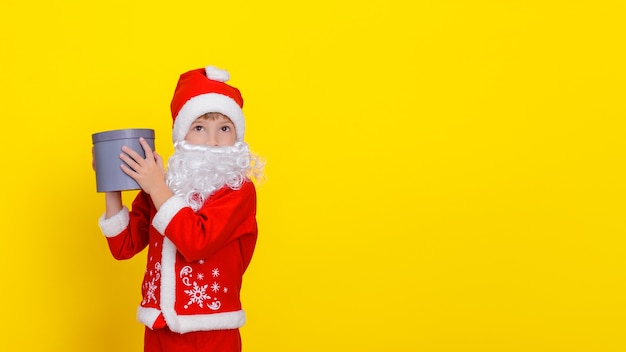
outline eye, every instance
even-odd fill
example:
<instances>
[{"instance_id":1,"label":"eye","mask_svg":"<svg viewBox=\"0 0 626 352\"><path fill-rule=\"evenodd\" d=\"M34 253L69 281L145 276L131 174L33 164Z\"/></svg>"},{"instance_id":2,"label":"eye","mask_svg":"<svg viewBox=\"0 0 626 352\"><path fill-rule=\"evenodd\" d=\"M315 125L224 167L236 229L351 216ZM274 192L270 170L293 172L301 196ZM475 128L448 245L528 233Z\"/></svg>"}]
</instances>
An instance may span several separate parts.
<instances>
[{"instance_id":1,"label":"eye","mask_svg":"<svg viewBox=\"0 0 626 352\"><path fill-rule=\"evenodd\" d=\"M223 132L229 132L231 130L230 126L224 125L226 126L223 126L219 129Z\"/></svg>"},{"instance_id":2,"label":"eye","mask_svg":"<svg viewBox=\"0 0 626 352\"><path fill-rule=\"evenodd\" d=\"M202 125L197 125L193 126L193 131L200 132L204 130L202 129L204 129Z\"/></svg>"}]
</instances>

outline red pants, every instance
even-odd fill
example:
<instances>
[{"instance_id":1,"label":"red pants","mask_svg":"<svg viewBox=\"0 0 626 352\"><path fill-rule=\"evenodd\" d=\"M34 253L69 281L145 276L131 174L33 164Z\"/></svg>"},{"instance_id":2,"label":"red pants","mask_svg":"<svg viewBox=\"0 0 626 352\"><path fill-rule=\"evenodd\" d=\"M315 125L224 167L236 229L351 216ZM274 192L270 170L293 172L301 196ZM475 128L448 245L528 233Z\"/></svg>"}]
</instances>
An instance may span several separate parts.
<instances>
[{"instance_id":1,"label":"red pants","mask_svg":"<svg viewBox=\"0 0 626 352\"><path fill-rule=\"evenodd\" d=\"M144 352L196 352L200 351L223 352L241 352L241 337L238 329L193 332L181 334L170 331L167 327L160 329L152 330L146 327L144 338Z\"/></svg>"}]
</instances>

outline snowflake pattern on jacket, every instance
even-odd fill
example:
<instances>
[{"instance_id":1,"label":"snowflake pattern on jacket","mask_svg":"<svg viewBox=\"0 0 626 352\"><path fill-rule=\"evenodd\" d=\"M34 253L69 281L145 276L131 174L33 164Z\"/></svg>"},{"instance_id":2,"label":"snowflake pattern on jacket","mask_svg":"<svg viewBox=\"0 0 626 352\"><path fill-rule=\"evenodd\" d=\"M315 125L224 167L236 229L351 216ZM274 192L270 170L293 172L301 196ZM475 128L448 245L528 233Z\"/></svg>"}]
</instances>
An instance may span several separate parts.
<instances>
[{"instance_id":1,"label":"snowflake pattern on jacket","mask_svg":"<svg viewBox=\"0 0 626 352\"><path fill-rule=\"evenodd\" d=\"M175 196L166 201L157 212L148 195L140 191L133 203L132 212L125 209L109 219L100 218L101 229L107 238L111 252L116 259L127 259L148 248L146 269L142 285L142 300L138 310L138 319L147 326L154 329L167 326L173 331L181 333L195 331L239 328L245 323L245 314L241 307L240 294L243 275L249 264L256 244L257 235L256 214L256 194L252 182L245 182L239 191L225 187L213 194L197 212L193 211L182 198Z\"/></svg>"}]
</instances>

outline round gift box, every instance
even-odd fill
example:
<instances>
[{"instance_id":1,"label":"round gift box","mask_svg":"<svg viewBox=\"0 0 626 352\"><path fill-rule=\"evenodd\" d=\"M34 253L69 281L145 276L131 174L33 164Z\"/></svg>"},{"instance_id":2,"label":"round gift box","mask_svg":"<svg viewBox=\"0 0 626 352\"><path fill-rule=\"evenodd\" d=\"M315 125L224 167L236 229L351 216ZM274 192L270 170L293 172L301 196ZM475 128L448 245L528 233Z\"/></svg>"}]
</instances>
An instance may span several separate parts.
<instances>
[{"instance_id":1,"label":"round gift box","mask_svg":"<svg viewBox=\"0 0 626 352\"><path fill-rule=\"evenodd\" d=\"M120 166L123 162L119 157L122 152L122 147L125 146L129 147L145 158L145 153L139 141L140 136L144 138L154 151L154 130L150 129L124 129L101 132L92 134L92 140L93 144L97 187L97 192L102 192L132 190L141 189L136 181L122 171Z\"/></svg>"}]
</instances>

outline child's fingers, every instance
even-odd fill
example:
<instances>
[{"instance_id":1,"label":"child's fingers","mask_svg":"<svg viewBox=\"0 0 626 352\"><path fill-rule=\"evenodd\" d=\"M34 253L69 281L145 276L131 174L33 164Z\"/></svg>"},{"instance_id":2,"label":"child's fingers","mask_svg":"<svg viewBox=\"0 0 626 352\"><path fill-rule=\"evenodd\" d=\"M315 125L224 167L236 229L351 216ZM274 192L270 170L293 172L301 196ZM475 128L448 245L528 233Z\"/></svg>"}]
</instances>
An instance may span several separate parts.
<instances>
[{"instance_id":1,"label":"child's fingers","mask_svg":"<svg viewBox=\"0 0 626 352\"><path fill-rule=\"evenodd\" d=\"M122 171L126 174L134 179L136 178L137 174L135 171L125 164L122 164L121 167Z\"/></svg>"},{"instance_id":2,"label":"child's fingers","mask_svg":"<svg viewBox=\"0 0 626 352\"><path fill-rule=\"evenodd\" d=\"M149 159L154 158L152 149L145 139L142 136L139 140L140 143L143 149L146 156L146 159L151 160Z\"/></svg>"},{"instance_id":3,"label":"child's fingers","mask_svg":"<svg viewBox=\"0 0 626 352\"><path fill-rule=\"evenodd\" d=\"M132 156L133 155L121 153L119 157L127 165L121 165L124 166L128 165L127 166L131 168L133 170L137 170L140 165Z\"/></svg>"},{"instance_id":4,"label":"child's fingers","mask_svg":"<svg viewBox=\"0 0 626 352\"><path fill-rule=\"evenodd\" d=\"M156 160L157 165L159 165L162 169L163 167L163 160L161 156L155 151L154 153L153 151L155 162Z\"/></svg>"},{"instance_id":5,"label":"child's fingers","mask_svg":"<svg viewBox=\"0 0 626 352\"><path fill-rule=\"evenodd\" d=\"M133 159L133 161L137 163L138 165L141 161L145 160L141 155L134 150L126 146L122 147L122 149L123 152L120 156L121 159L124 154L124 153L129 157Z\"/></svg>"}]
</instances>

